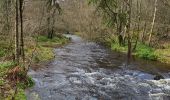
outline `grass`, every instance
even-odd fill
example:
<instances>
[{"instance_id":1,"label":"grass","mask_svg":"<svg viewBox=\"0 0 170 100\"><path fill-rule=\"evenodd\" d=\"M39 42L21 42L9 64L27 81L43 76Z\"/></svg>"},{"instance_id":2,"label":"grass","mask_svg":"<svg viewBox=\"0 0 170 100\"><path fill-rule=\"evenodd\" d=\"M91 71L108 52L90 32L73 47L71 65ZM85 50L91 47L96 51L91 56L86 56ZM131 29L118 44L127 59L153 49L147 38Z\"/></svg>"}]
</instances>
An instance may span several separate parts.
<instances>
[{"instance_id":1,"label":"grass","mask_svg":"<svg viewBox=\"0 0 170 100\"><path fill-rule=\"evenodd\" d=\"M21 82L17 84L18 90L18 91L15 97L15 100L27 100L26 96L25 91L26 88L30 88L30 87L34 86L35 83L34 82L32 78L31 77L27 77L27 81L29 82L24 83L26 82Z\"/></svg>"},{"instance_id":2,"label":"grass","mask_svg":"<svg viewBox=\"0 0 170 100\"><path fill-rule=\"evenodd\" d=\"M15 100L27 100L24 89L18 88L18 91L15 97ZM12 95L7 96L6 98L2 98L2 96L0 99L3 100L12 100ZM12 90L9 91L12 93L14 93L14 91Z\"/></svg>"},{"instance_id":3,"label":"grass","mask_svg":"<svg viewBox=\"0 0 170 100\"><path fill-rule=\"evenodd\" d=\"M158 56L158 60L162 62L170 64L170 47L169 47L165 49L159 49L155 50L155 52Z\"/></svg>"},{"instance_id":4,"label":"grass","mask_svg":"<svg viewBox=\"0 0 170 100\"><path fill-rule=\"evenodd\" d=\"M7 61L5 62L0 62L0 71L2 69L6 69L10 68L15 65L15 62Z\"/></svg>"},{"instance_id":5,"label":"grass","mask_svg":"<svg viewBox=\"0 0 170 100\"><path fill-rule=\"evenodd\" d=\"M125 52L123 53L127 52L127 46L121 46L117 43L112 43L111 45L111 49L118 52Z\"/></svg>"},{"instance_id":6,"label":"grass","mask_svg":"<svg viewBox=\"0 0 170 100\"><path fill-rule=\"evenodd\" d=\"M2 57L3 56L11 53L11 51L14 47L13 43L6 39L0 39L0 57ZM6 38L8 38L7 36Z\"/></svg>"},{"instance_id":7,"label":"grass","mask_svg":"<svg viewBox=\"0 0 170 100\"><path fill-rule=\"evenodd\" d=\"M34 39L37 39L38 43L37 45L28 46L26 49L26 54L29 59L32 55L32 53L36 47L36 50L33 57L33 62L36 63L45 62L50 60L53 59L55 54L54 53L53 48L61 46L69 42L69 39L61 35L58 35L54 37L51 39L50 39L45 36L41 35L42 36L38 36L38 37Z\"/></svg>"},{"instance_id":8,"label":"grass","mask_svg":"<svg viewBox=\"0 0 170 100\"><path fill-rule=\"evenodd\" d=\"M16 63L9 61L5 61L7 62L0 62L0 78L2 78L5 74L8 69L12 68L15 64Z\"/></svg>"},{"instance_id":9,"label":"grass","mask_svg":"<svg viewBox=\"0 0 170 100\"><path fill-rule=\"evenodd\" d=\"M54 53L52 48L49 48L40 46L38 49L38 52L39 54L33 57L33 61L38 62L42 62L47 61L54 58Z\"/></svg>"},{"instance_id":10,"label":"grass","mask_svg":"<svg viewBox=\"0 0 170 100\"><path fill-rule=\"evenodd\" d=\"M12 50L8 50L12 48L10 44L9 43L5 41L4 43L4 41L0 41L0 57L2 57L9 54L11 51Z\"/></svg>"},{"instance_id":11,"label":"grass","mask_svg":"<svg viewBox=\"0 0 170 100\"><path fill-rule=\"evenodd\" d=\"M45 36L40 36L37 38L40 45L45 46L54 47L59 46L65 44L69 41L69 39L61 35L57 35L59 36L56 36L51 39L50 39Z\"/></svg>"},{"instance_id":12,"label":"grass","mask_svg":"<svg viewBox=\"0 0 170 100\"><path fill-rule=\"evenodd\" d=\"M65 44L69 42L69 39L64 36L60 35L59 35L57 36L56 36L51 39L50 39L45 36L39 36L38 39L38 47L37 49L38 53L35 57L34 55L33 61L38 62L42 61L41 62L47 61L53 58L54 58L54 56L53 47L57 47Z\"/></svg>"}]
</instances>

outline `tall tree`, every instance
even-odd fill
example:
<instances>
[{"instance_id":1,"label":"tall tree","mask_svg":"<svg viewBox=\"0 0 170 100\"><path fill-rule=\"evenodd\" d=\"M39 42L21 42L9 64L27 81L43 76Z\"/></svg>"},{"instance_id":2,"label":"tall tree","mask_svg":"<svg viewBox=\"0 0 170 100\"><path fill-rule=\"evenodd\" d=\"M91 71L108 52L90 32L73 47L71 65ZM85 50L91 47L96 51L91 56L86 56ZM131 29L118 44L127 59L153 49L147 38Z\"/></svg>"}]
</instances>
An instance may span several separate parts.
<instances>
[{"instance_id":1,"label":"tall tree","mask_svg":"<svg viewBox=\"0 0 170 100\"><path fill-rule=\"evenodd\" d=\"M19 64L19 56L20 52L19 45L19 14L18 7L19 3L18 0L16 0L15 3L15 11L16 15L15 22L15 59L17 64Z\"/></svg>"},{"instance_id":2,"label":"tall tree","mask_svg":"<svg viewBox=\"0 0 170 100\"><path fill-rule=\"evenodd\" d=\"M149 36L148 44L150 45L153 32L154 26L155 26L155 22L157 10L157 4L158 0L155 0L154 8L153 19L151 26L151 28Z\"/></svg>"},{"instance_id":3,"label":"tall tree","mask_svg":"<svg viewBox=\"0 0 170 100\"><path fill-rule=\"evenodd\" d=\"M131 18L132 4L132 0L129 0L125 3L127 3L127 9L128 7L127 12L128 16L127 20L128 18L127 22L127 26L126 24L127 29L128 41L128 49L127 56L129 61L131 57L131 52L132 52L131 48L132 50L131 37L130 31L131 25Z\"/></svg>"},{"instance_id":4,"label":"tall tree","mask_svg":"<svg viewBox=\"0 0 170 100\"><path fill-rule=\"evenodd\" d=\"M24 64L25 59L24 46L24 39L23 32L24 34L23 29L23 6L24 0L19 0L19 4L20 18L20 51L22 58Z\"/></svg>"},{"instance_id":5,"label":"tall tree","mask_svg":"<svg viewBox=\"0 0 170 100\"><path fill-rule=\"evenodd\" d=\"M48 38L52 39L54 34L54 29L55 25L54 27L56 19L55 16L57 9L59 13L61 12L61 8L57 0L47 0L47 10L48 16L47 14L48 18L47 16L47 22L48 26L46 27L48 27L47 32L48 30Z\"/></svg>"}]
</instances>

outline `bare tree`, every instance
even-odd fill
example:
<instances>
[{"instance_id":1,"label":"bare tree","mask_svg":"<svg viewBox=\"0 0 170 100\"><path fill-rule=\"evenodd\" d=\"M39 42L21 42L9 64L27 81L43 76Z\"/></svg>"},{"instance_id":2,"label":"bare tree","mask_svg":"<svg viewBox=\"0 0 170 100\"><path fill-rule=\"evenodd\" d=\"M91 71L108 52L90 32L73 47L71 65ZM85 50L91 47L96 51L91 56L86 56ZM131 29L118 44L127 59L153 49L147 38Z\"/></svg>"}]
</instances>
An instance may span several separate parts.
<instances>
[{"instance_id":1,"label":"bare tree","mask_svg":"<svg viewBox=\"0 0 170 100\"><path fill-rule=\"evenodd\" d=\"M157 10L157 4L158 0L155 0L154 9L153 20L152 21L151 28L149 36L148 44L150 45L153 32L154 26L155 26L155 22Z\"/></svg>"}]
</instances>

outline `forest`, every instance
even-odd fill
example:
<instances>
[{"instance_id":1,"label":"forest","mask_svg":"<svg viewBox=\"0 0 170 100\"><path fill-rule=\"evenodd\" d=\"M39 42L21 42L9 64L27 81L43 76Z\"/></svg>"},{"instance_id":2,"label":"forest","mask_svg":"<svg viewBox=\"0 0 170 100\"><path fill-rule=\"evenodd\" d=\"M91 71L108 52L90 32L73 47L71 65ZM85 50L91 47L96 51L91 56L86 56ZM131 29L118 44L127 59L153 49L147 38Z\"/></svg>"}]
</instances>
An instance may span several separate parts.
<instances>
[{"instance_id":1,"label":"forest","mask_svg":"<svg viewBox=\"0 0 170 100\"><path fill-rule=\"evenodd\" d=\"M0 100L170 100L170 16L170 0L0 0Z\"/></svg>"}]
</instances>

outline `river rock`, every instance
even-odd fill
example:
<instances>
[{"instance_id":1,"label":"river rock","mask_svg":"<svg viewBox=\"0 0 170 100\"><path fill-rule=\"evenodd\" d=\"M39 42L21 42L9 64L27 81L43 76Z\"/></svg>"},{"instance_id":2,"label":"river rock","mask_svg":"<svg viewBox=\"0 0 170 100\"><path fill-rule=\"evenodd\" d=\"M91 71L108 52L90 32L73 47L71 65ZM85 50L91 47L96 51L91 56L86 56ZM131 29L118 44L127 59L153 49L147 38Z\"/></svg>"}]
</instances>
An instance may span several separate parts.
<instances>
[{"instance_id":1,"label":"river rock","mask_svg":"<svg viewBox=\"0 0 170 100\"><path fill-rule=\"evenodd\" d=\"M162 75L159 74L155 76L154 79L155 80L165 79L164 78Z\"/></svg>"}]
</instances>

